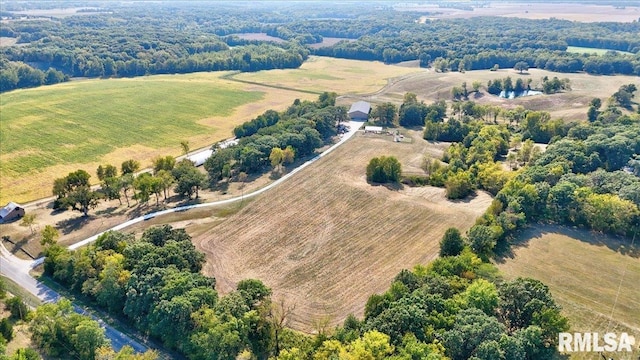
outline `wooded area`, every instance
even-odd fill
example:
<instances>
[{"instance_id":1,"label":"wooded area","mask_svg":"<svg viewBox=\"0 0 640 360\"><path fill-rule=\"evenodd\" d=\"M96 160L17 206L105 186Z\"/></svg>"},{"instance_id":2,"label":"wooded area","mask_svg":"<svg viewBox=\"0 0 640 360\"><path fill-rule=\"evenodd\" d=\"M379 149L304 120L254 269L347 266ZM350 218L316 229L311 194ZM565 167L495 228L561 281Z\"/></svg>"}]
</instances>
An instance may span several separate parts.
<instances>
[{"instance_id":1,"label":"wooded area","mask_svg":"<svg viewBox=\"0 0 640 360\"><path fill-rule=\"evenodd\" d=\"M267 5L261 4L249 7L245 4L216 3L214 12L208 2L176 4L160 3L96 4L98 10L62 18L44 19L40 17L27 18L14 12L29 4L10 4L2 14L6 19L0 32L0 36L17 39L17 46L0 47L0 91L64 82L71 77L120 77L225 70L254 71L269 69L299 67L310 53L335 57L396 63L409 60L420 60L421 66L432 66L440 71L459 71L494 68L511 68L526 61L528 66L560 72L585 72L595 74L640 74L640 61L637 54L640 50L640 23L581 23L555 19L532 20L497 17L483 17L464 19L434 19L422 23L416 21L424 12L398 12L388 5L375 6L353 3L341 4L329 10L317 4L300 7L286 7L277 13L264 11ZM566 52L568 46L590 47L611 50L603 55ZM237 36L244 33L264 33L285 41L279 42L248 40ZM328 47L313 48L306 45L321 43L324 36L346 39Z\"/></svg>"}]
</instances>

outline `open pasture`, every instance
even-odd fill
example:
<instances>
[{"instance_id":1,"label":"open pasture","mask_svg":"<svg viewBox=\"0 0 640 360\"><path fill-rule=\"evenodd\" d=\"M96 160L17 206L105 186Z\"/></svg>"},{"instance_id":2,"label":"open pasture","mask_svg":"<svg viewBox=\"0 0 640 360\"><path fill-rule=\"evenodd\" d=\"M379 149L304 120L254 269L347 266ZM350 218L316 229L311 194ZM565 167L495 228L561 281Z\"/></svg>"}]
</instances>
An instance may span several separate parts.
<instances>
[{"instance_id":1,"label":"open pasture","mask_svg":"<svg viewBox=\"0 0 640 360\"><path fill-rule=\"evenodd\" d=\"M240 279L258 278L274 290L274 299L285 298L288 306L295 307L291 319L291 327L312 333L316 322L326 322L330 325L341 323L350 312L361 317L368 295L385 291L393 278L402 269L426 263L438 256L440 239L448 227L455 226L465 232L491 203L491 196L481 192L467 201L453 202L445 199L444 189L429 187L420 188L373 186L365 181L365 168L372 156L391 155L398 157L407 172L419 172L423 154L428 153L434 157L442 154L443 145L428 143L420 138L420 133L411 131L414 141L410 143L397 143L379 136L357 135L335 151L277 187L262 195L219 224L212 223L204 232L201 225L187 226L187 231L193 234L196 247L208 256L203 272L216 277L218 290L224 293L231 291Z\"/></svg>"},{"instance_id":2,"label":"open pasture","mask_svg":"<svg viewBox=\"0 0 640 360\"><path fill-rule=\"evenodd\" d=\"M568 46L567 48L567 52L577 53L582 54L589 54L604 55L608 52L611 51L615 51L622 54L633 54L631 53L626 51L622 51L606 49L595 48L585 47L572 46Z\"/></svg>"},{"instance_id":3,"label":"open pasture","mask_svg":"<svg viewBox=\"0 0 640 360\"><path fill-rule=\"evenodd\" d=\"M392 78L423 71L419 69L385 65L381 62L375 62L341 59L326 57L311 56L299 69L273 70L236 74L233 78L274 86L319 92L330 91L335 92L340 95L349 94L358 94L362 95L376 92L386 85Z\"/></svg>"},{"instance_id":4,"label":"open pasture","mask_svg":"<svg viewBox=\"0 0 640 360\"><path fill-rule=\"evenodd\" d=\"M495 2L487 3L469 10L441 7L436 4L412 4L394 7L400 11L416 11L429 12L430 14L423 16L421 20L443 18L468 18L482 16L498 16L531 19L548 19L552 18L583 22L600 22L604 21L619 22L631 22L640 19L640 6L617 7L613 4L587 4L567 1L565 2Z\"/></svg>"},{"instance_id":5,"label":"open pasture","mask_svg":"<svg viewBox=\"0 0 640 360\"><path fill-rule=\"evenodd\" d=\"M417 93L418 98L428 103L439 100L451 100L451 89L455 86L461 86L463 82L467 82L467 89L472 90L471 86L474 81L480 81L483 87L479 94L471 93L468 99L483 104L491 104L506 108L513 108L520 105L528 109L546 111L550 112L552 117L578 121L585 120L589 102L595 97L600 97L603 101L617 91L621 85L633 83L640 87L640 78L632 76L596 76L583 73L559 73L536 69L532 69L522 74L512 69L503 69L496 71L482 70L461 72L448 72L442 73L428 70L408 75L388 85L378 96L378 101L393 101L399 104L402 100L402 95L407 92ZM570 79L572 90L556 94L522 97L510 100L491 95L486 92L487 81L504 79L508 76L515 82L519 78L525 80L532 79L532 87L538 86L544 76Z\"/></svg>"},{"instance_id":6,"label":"open pasture","mask_svg":"<svg viewBox=\"0 0 640 360\"><path fill-rule=\"evenodd\" d=\"M159 155L180 155L180 141L188 140L192 149L208 146L214 142L231 137L233 128L270 108L282 110L296 98L310 99L315 96L285 90L264 88L220 79L221 73L199 73L186 75L165 75L126 79L76 81L33 89L13 91L2 95L0 102L2 113L0 120L0 204L9 201L26 201L50 195L51 185L54 179L82 167L92 175L100 163L120 164L124 160L131 158L141 161L143 166L148 166L153 157Z\"/></svg>"},{"instance_id":7,"label":"open pasture","mask_svg":"<svg viewBox=\"0 0 640 360\"><path fill-rule=\"evenodd\" d=\"M630 247L630 241L569 227L542 225L536 225L522 232L511 254L497 265L506 278L511 279L518 277L533 277L548 285L554 297L562 307L564 315L570 319L572 332L596 332L600 333L613 332L618 333L627 332L640 340L640 250L640 246ZM638 359L639 350L634 357L623 354L615 354L615 359ZM592 354L586 357L572 356L572 359L596 359Z\"/></svg>"}]
</instances>

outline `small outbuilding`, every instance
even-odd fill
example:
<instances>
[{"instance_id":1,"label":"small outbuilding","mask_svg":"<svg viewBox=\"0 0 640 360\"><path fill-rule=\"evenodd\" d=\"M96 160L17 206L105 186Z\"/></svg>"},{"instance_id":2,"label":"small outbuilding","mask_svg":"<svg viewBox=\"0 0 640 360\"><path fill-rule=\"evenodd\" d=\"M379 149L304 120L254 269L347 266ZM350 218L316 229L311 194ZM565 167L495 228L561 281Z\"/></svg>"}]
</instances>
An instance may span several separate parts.
<instances>
[{"instance_id":1,"label":"small outbuilding","mask_svg":"<svg viewBox=\"0 0 640 360\"><path fill-rule=\"evenodd\" d=\"M213 154L213 150L209 149L208 149L189 156L186 158L193 162L196 167L203 165L209 157Z\"/></svg>"},{"instance_id":2,"label":"small outbuilding","mask_svg":"<svg viewBox=\"0 0 640 360\"><path fill-rule=\"evenodd\" d=\"M10 221L21 217L25 215L25 209L18 204L14 202L10 202L0 210L0 223Z\"/></svg>"},{"instance_id":3,"label":"small outbuilding","mask_svg":"<svg viewBox=\"0 0 640 360\"><path fill-rule=\"evenodd\" d=\"M371 107L370 103L363 101L359 101L352 104L348 114L351 120L356 121L367 121Z\"/></svg>"},{"instance_id":4,"label":"small outbuilding","mask_svg":"<svg viewBox=\"0 0 640 360\"><path fill-rule=\"evenodd\" d=\"M383 129L382 127L378 126L365 126L365 133L374 133L378 134L382 133Z\"/></svg>"}]
</instances>

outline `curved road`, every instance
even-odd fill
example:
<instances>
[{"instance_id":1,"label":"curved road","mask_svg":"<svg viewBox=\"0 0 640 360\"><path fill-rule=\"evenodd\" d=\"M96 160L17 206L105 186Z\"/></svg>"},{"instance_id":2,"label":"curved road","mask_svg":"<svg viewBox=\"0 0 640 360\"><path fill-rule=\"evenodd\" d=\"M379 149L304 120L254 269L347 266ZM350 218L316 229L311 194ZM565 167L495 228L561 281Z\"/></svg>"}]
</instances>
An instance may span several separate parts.
<instances>
[{"instance_id":1,"label":"curved road","mask_svg":"<svg viewBox=\"0 0 640 360\"><path fill-rule=\"evenodd\" d=\"M363 123L350 121L347 125L351 128L348 133L343 134L341 140L319 155L306 162L274 182L256 191L242 196L219 201L177 207L144 215L130 220L69 246L71 251L95 241L99 236L108 231L123 229L132 225L155 217L174 212L186 211L190 209L228 204L240 201L246 198L254 197L271 189L285 181L316 161L330 153L349 139L359 130ZM35 279L29 274L29 270L43 263L44 257L32 261L24 260L15 257L0 243L0 273L18 284L45 303L57 301L61 296L57 293ZM92 316L95 320L99 321L116 352L126 345L130 346L137 352L145 352L148 348L132 339L98 319ZM84 314L84 310L75 305L76 312Z\"/></svg>"}]
</instances>

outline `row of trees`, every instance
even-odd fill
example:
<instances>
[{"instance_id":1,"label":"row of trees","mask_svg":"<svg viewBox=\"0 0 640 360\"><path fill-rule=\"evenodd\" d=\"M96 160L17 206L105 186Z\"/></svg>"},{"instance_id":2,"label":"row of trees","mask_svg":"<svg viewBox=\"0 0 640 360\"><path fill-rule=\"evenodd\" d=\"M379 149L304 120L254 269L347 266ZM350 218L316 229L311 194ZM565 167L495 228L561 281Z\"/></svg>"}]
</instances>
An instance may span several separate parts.
<instances>
[{"instance_id":1,"label":"row of trees","mask_svg":"<svg viewBox=\"0 0 640 360\"><path fill-rule=\"evenodd\" d=\"M348 119L346 108L335 105L336 94L325 92L315 101L301 101L297 99L288 109L280 113L270 110L254 119L235 128L234 133L241 136L238 145L222 149L215 149L211 157L206 160L204 166L208 173L211 186L215 186L219 181L225 178L237 177L241 174L251 174L260 173L271 166L277 170L281 170L282 165L292 163L296 160L311 155L319 148L330 141L337 133L337 124Z\"/></svg>"}]
</instances>

